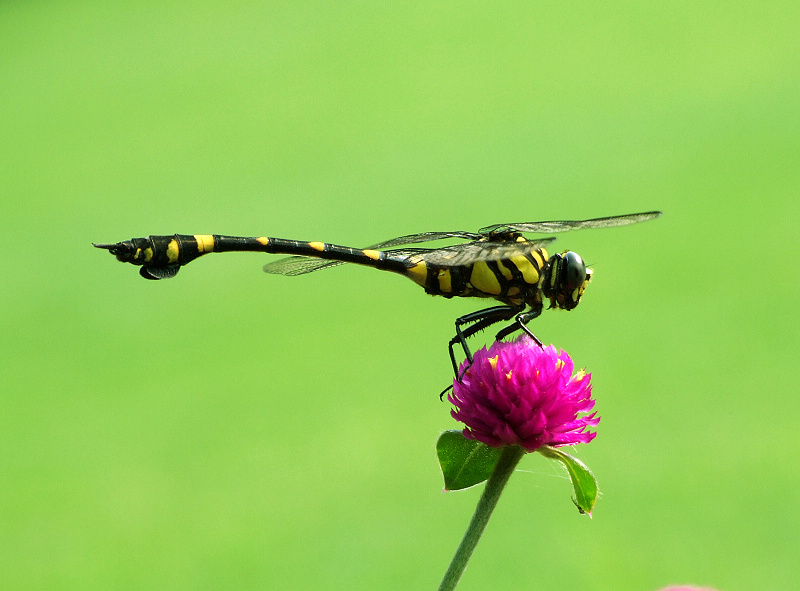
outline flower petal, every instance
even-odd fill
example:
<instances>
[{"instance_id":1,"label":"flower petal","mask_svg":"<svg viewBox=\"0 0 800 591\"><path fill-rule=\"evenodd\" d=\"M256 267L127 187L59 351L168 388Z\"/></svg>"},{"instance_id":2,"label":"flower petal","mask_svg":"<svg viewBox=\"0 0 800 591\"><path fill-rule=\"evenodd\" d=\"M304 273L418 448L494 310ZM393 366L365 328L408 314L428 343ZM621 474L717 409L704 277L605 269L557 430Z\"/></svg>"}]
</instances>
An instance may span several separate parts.
<instances>
[{"instance_id":1,"label":"flower petal","mask_svg":"<svg viewBox=\"0 0 800 591\"><path fill-rule=\"evenodd\" d=\"M475 353L471 366L465 360L460 367L461 381L455 380L448 401L455 407L451 412L453 418L465 424L464 436L494 447L520 445L530 452L547 444L554 447L590 442L597 434L586 430L597 425L601 419L593 411L595 402L591 397L591 375L581 370L574 373L574 363L566 351L559 351L552 345L543 348L524 335L513 341L493 343L488 350L484 347Z\"/></svg>"}]
</instances>

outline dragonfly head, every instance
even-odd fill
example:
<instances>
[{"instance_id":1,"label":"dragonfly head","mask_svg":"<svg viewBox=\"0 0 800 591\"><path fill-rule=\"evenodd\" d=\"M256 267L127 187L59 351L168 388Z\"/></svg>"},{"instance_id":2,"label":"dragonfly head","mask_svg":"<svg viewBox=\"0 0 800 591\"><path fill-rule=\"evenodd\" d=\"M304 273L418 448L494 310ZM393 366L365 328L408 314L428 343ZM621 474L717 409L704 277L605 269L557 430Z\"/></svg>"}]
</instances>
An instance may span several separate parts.
<instances>
[{"instance_id":1,"label":"dragonfly head","mask_svg":"<svg viewBox=\"0 0 800 591\"><path fill-rule=\"evenodd\" d=\"M543 289L544 294L550 299L550 307L571 310L577 306L584 291L591 279L592 270L587 268L581 257L573 251L566 251L562 253L553 255L549 260L549 273L545 278Z\"/></svg>"}]
</instances>

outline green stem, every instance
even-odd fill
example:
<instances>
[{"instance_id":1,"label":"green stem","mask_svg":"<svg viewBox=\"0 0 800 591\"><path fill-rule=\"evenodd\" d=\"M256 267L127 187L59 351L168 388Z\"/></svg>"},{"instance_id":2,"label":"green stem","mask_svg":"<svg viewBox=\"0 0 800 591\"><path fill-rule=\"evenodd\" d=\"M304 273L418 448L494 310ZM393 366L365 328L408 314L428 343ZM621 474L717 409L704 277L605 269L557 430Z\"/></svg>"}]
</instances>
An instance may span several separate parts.
<instances>
[{"instance_id":1,"label":"green stem","mask_svg":"<svg viewBox=\"0 0 800 591\"><path fill-rule=\"evenodd\" d=\"M504 447L492 473L488 480L468 528L461 542L439 587L439 591L449 591L455 589L480 538L508 480L525 451L522 447L516 446Z\"/></svg>"}]
</instances>

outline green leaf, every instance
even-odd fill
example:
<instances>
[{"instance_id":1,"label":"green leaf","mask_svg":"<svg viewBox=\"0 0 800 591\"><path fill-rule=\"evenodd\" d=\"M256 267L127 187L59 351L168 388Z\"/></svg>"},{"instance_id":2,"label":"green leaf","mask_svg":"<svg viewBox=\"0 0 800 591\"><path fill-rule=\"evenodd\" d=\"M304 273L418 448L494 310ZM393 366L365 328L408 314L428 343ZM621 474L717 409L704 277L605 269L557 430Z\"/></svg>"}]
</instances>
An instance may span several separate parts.
<instances>
[{"instance_id":1,"label":"green leaf","mask_svg":"<svg viewBox=\"0 0 800 591\"><path fill-rule=\"evenodd\" d=\"M598 487L596 479L586 465L576 458L558 449L549 446L545 446L536 450L546 457L560 461L565 466L572 482L574 493L573 503L575 504L581 514L585 513L590 515L596 501L598 494Z\"/></svg>"},{"instance_id":2,"label":"green leaf","mask_svg":"<svg viewBox=\"0 0 800 591\"><path fill-rule=\"evenodd\" d=\"M440 466L444 477L445 489L450 491L464 489L478 484L488 479L497 463L501 450L497 448L493 448L477 441L466 439L460 430L448 430L441 434L436 445Z\"/></svg>"}]
</instances>

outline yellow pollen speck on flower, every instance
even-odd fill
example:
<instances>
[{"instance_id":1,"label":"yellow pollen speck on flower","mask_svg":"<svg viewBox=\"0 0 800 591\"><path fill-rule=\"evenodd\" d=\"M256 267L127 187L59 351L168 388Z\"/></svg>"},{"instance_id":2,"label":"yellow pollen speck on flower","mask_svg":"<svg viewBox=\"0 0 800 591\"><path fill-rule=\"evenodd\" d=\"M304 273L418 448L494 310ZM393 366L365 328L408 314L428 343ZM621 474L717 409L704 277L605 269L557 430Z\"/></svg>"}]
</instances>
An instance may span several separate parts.
<instances>
[{"instance_id":1,"label":"yellow pollen speck on flower","mask_svg":"<svg viewBox=\"0 0 800 591\"><path fill-rule=\"evenodd\" d=\"M511 380L513 371L511 370L509 370L505 375L505 376L507 380Z\"/></svg>"},{"instance_id":2,"label":"yellow pollen speck on flower","mask_svg":"<svg viewBox=\"0 0 800 591\"><path fill-rule=\"evenodd\" d=\"M493 356L495 357L491 357L487 358L487 359L493 370L496 369L497 363L498 355Z\"/></svg>"},{"instance_id":3,"label":"yellow pollen speck on flower","mask_svg":"<svg viewBox=\"0 0 800 591\"><path fill-rule=\"evenodd\" d=\"M560 371L565 365L564 361L560 358L559 358L556 363L556 371Z\"/></svg>"},{"instance_id":4,"label":"yellow pollen speck on flower","mask_svg":"<svg viewBox=\"0 0 800 591\"><path fill-rule=\"evenodd\" d=\"M571 381L575 382L579 382L583 380L585 378L586 374L584 370L578 370L574 376L572 376Z\"/></svg>"}]
</instances>

